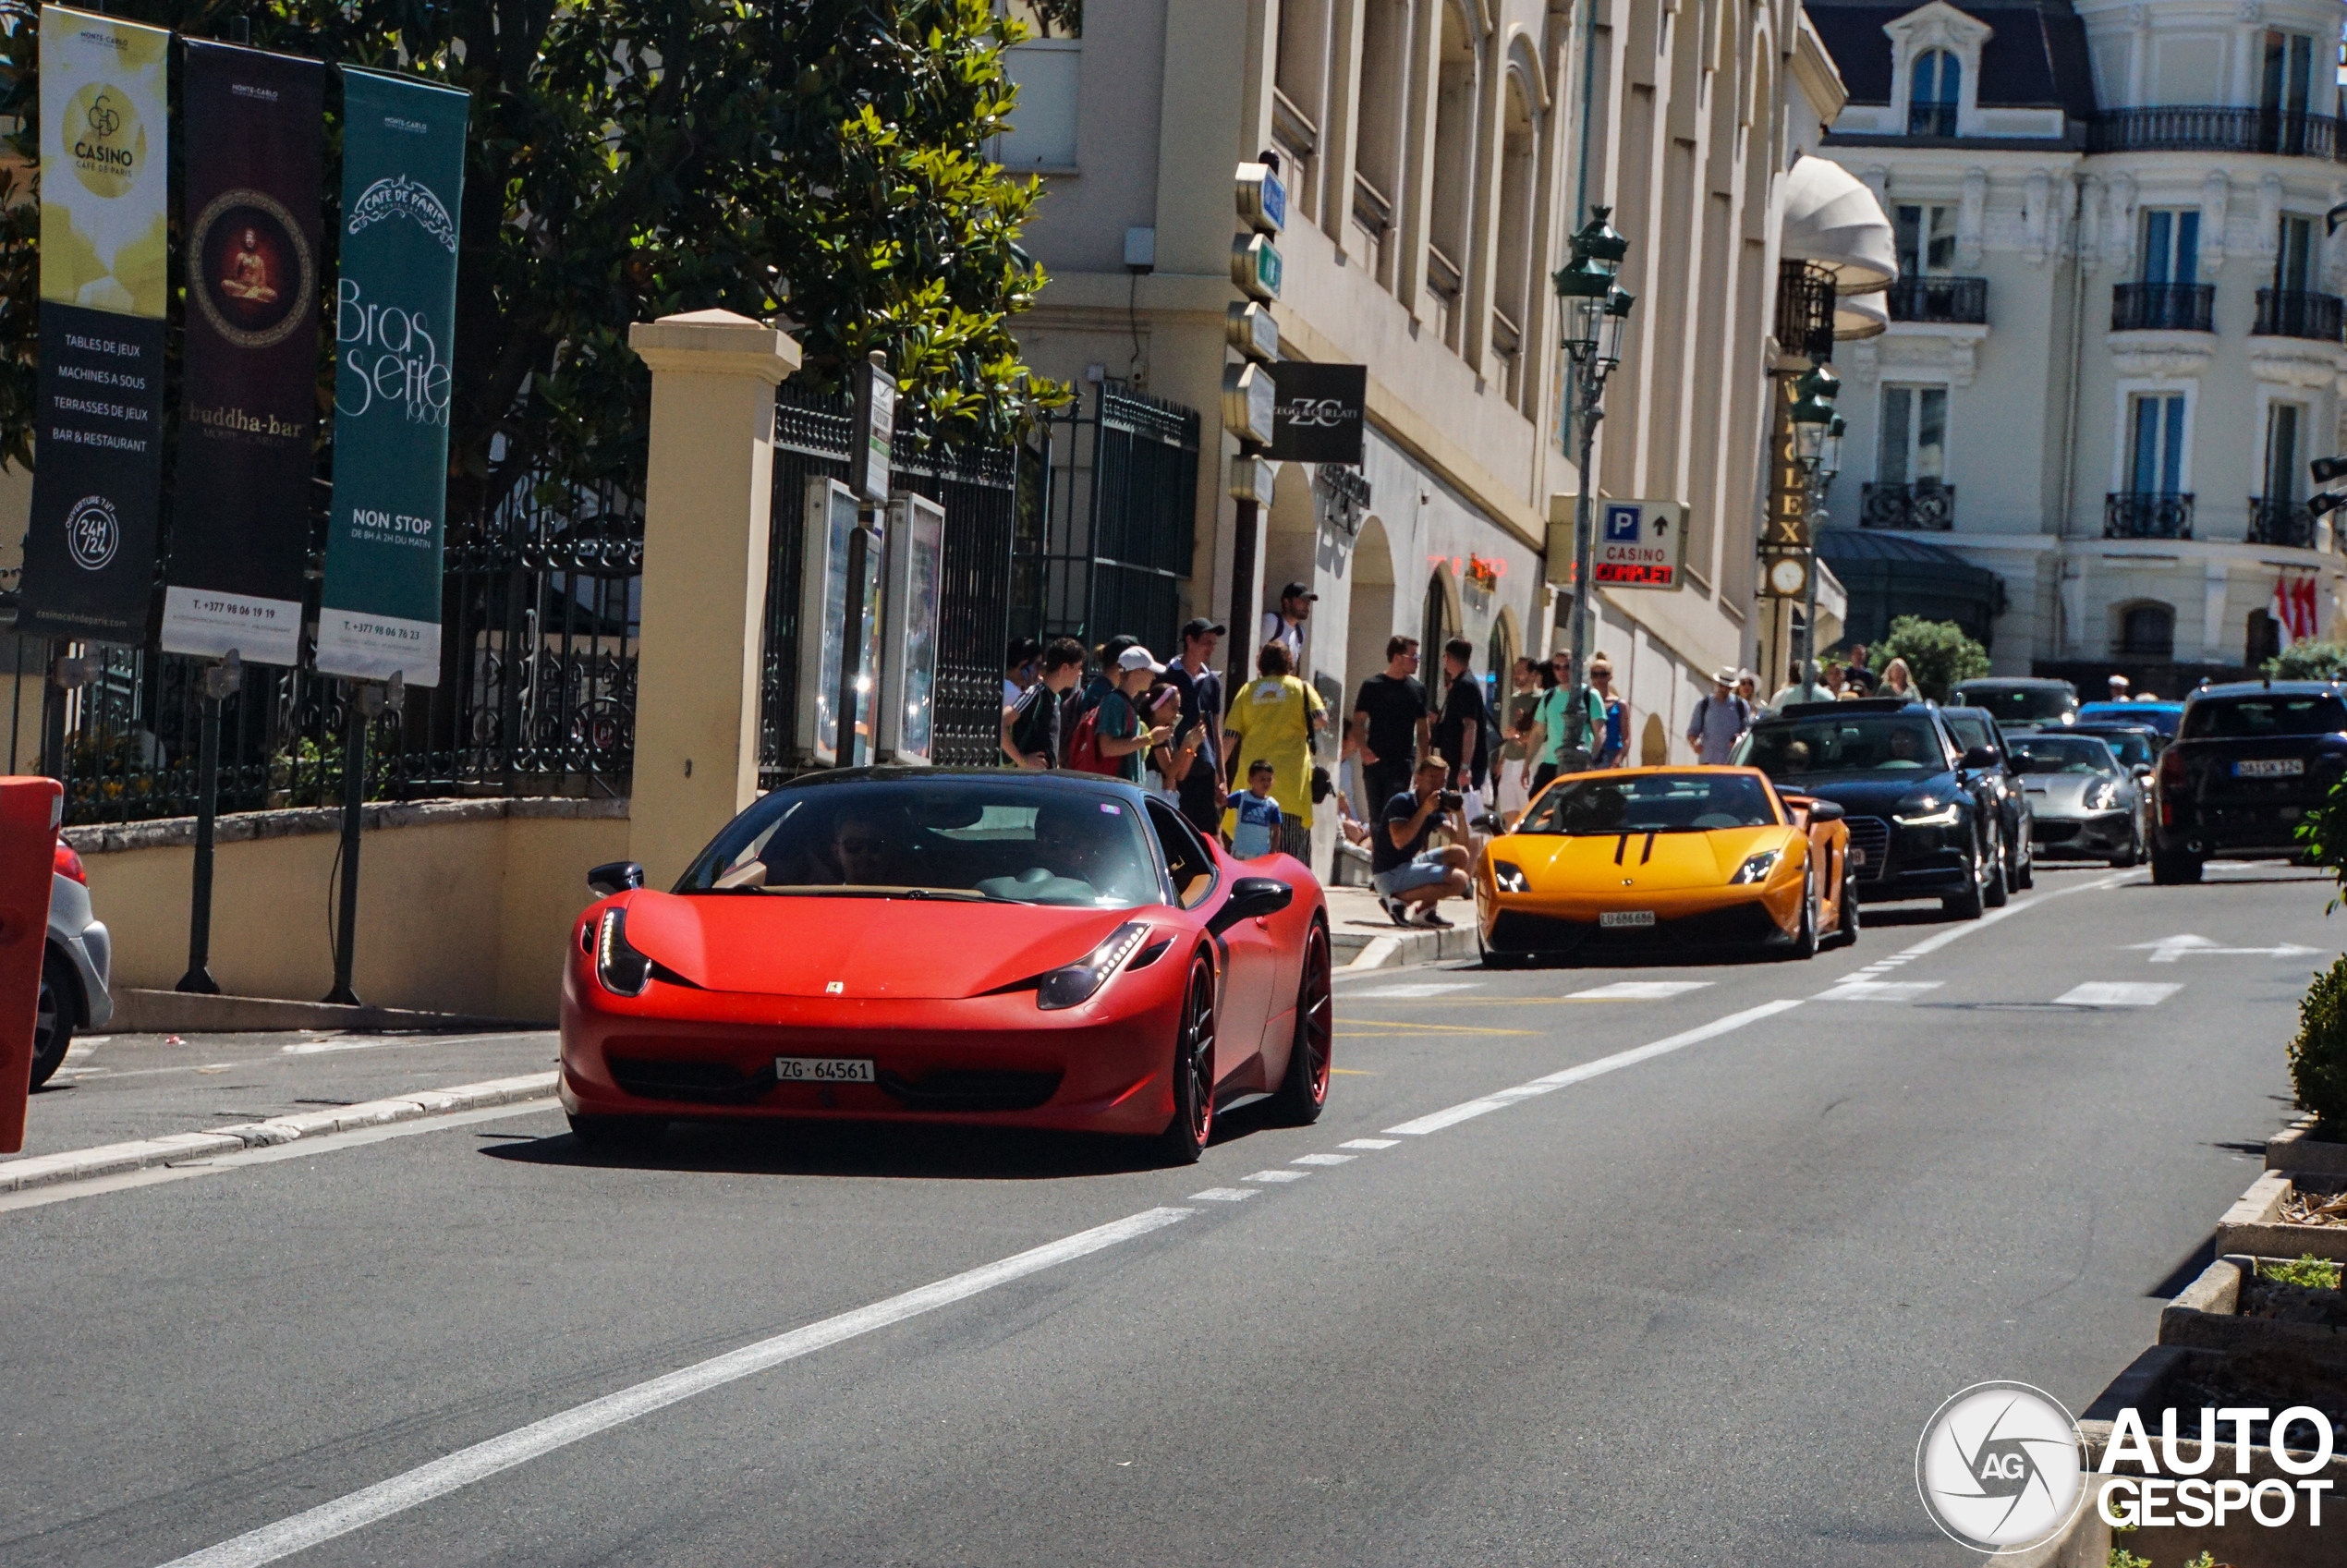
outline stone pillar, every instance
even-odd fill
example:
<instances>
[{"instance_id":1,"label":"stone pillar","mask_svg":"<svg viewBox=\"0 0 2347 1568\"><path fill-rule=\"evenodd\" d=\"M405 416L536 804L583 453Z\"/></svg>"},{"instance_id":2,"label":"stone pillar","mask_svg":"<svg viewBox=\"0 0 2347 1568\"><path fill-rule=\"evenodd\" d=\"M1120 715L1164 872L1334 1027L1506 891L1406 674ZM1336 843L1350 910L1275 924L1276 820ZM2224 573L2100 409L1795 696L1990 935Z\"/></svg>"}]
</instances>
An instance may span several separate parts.
<instances>
[{"instance_id":1,"label":"stone pillar","mask_svg":"<svg viewBox=\"0 0 2347 1568\"><path fill-rule=\"evenodd\" d=\"M728 311L712 309L632 325L629 344L653 373L638 654L629 852L654 888L670 885L708 839L757 796L762 632L771 525L774 387L800 365L799 346L781 331Z\"/></svg>"}]
</instances>

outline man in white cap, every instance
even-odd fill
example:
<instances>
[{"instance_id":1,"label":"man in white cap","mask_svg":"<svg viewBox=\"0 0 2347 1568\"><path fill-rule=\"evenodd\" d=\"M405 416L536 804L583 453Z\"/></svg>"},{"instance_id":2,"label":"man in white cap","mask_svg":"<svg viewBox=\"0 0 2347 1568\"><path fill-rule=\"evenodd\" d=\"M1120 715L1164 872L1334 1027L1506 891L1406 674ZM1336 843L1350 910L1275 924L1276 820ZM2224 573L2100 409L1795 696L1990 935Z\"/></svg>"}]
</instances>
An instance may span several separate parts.
<instances>
[{"instance_id":1,"label":"man in white cap","mask_svg":"<svg viewBox=\"0 0 2347 1568\"><path fill-rule=\"evenodd\" d=\"M1723 667L1714 673L1712 694L1698 700L1692 714L1686 738L1696 749L1699 765L1723 765L1730 762L1735 744L1750 725L1751 707L1735 691L1738 671Z\"/></svg>"},{"instance_id":2,"label":"man in white cap","mask_svg":"<svg viewBox=\"0 0 2347 1568\"><path fill-rule=\"evenodd\" d=\"M2122 675L2114 674L2109 677L2109 700L2115 702L2123 702L2130 699L2131 684L2128 678Z\"/></svg>"},{"instance_id":3,"label":"man in white cap","mask_svg":"<svg viewBox=\"0 0 2347 1568\"><path fill-rule=\"evenodd\" d=\"M1101 697L1095 722L1096 741L1101 757L1113 764L1112 775L1138 785L1144 779L1144 759L1150 748L1165 743L1171 733L1170 725L1144 726L1138 700L1164 668L1145 647L1136 644L1118 654L1110 689Z\"/></svg>"}]
</instances>

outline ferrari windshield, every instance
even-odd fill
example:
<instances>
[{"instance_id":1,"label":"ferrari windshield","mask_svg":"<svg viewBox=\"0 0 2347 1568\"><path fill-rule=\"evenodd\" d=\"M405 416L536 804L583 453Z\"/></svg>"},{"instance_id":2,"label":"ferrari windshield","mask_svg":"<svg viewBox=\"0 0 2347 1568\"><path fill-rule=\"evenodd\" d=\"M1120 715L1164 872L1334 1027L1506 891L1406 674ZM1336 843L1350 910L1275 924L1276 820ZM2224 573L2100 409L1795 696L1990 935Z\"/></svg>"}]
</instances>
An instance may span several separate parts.
<instances>
[{"instance_id":1,"label":"ferrari windshield","mask_svg":"<svg viewBox=\"0 0 2347 1568\"><path fill-rule=\"evenodd\" d=\"M1741 760L1778 780L1817 774L1861 772L1941 772L1952 765L1938 731L1928 717L1917 712L1835 714L1769 723L1755 728L1746 738Z\"/></svg>"},{"instance_id":2,"label":"ferrari windshield","mask_svg":"<svg viewBox=\"0 0 2347 1568\"><path fill-rule=\"evenodd\" d=\"M1085 790L942 776L931 779L866 780L780 790L762 798L728 825L686 875L678 893L749 893L806 895L935 897L1088 907L1132 907L1162 902L1163 894L1137 808L1126 799Z\"/></svg>"},{"instance_id":3,"label":"ferrari windshield","mask_svg":"<svg viewBox=\"0 0 2347 1568\"><path fill-rule=\"evenodd\" d=\"M1760 781L1744 773L1690 773L1599 775L1563 780L1541 795L1515 832L1578 835L1687 832L1773 825L1780 821L1769 792Z\"/></svg>"},{"instance_id":4,"label":"ferrari windshield","mask_svg":"<svg viewBox=\"0 0 2347 1568\"><path fill-rule=\"evenodd\" d=\"M2156 759L2155 743L2151 732L2138 729L2081 729L2072 733L2089 735L2105 742L2122 763L2131 769L2139 766L2150 766Z\"/></svg>"},{"instance_id":5,"label":"ferrari windshield","mask_svg":"<svg viewBox=\"0 0 2347 1568\"><path fill-rule=\"evenodd\" d=\"M2014 738L2012 748L2016 772L2035 775L2067 773L2114 774L2122 771L2111 750L2101 738L2069 735L2026 735Z\"/></svg>"}]
</instances>

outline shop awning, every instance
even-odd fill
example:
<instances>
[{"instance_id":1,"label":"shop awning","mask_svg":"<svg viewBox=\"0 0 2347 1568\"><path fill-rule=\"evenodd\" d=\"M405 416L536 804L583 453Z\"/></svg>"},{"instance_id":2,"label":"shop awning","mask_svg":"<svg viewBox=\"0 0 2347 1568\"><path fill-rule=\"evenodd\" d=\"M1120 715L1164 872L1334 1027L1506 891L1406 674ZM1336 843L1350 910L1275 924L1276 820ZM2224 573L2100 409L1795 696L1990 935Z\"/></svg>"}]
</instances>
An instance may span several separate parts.
<instances>
[{"instance_id":1,"label":"shop awning","mask_svg":"<svg viewBox=\"0 0 2347 1568\"><path fill-rule=\"evenodd\" d=\"M1991 646L1995 620L2006 608L2005 588L1999 574L1968 562L1955 551L1897 534L1865 529L1825 529L1818 533L1818 553L1848 592L1845 636L1859 642L1878 642L1896 617L1911 614L1936 621L1952 621L1985 647Z\"/></svg>"},{"instance_id":2,"label":"shop awning","mask_svg":"<svg viewBox=\"0 0 2347 1568\"><path fill-rule=\"evenodd\" d=\"M1781 230L1781 254L1815 262L1833 273L1838 294L1850 295L1882 289L1898 274L1894 231L1870 189L1841 166L1826 159L1805 155L1796 160L1786 179Z\"/></svg>"},{"instance_id":3,"label":"shop awning","mask_svg":"<svg viewBox=\"0 0 2347 1568\"><path fill-rule=\"evenodd\" d=\"M1873 337L1886 332L1890 322L1887 294L1880 290L1854 295L1844 294L1837 287L1832 334L1838 341L1848 341Z\"/></svg>"}]
</instances>

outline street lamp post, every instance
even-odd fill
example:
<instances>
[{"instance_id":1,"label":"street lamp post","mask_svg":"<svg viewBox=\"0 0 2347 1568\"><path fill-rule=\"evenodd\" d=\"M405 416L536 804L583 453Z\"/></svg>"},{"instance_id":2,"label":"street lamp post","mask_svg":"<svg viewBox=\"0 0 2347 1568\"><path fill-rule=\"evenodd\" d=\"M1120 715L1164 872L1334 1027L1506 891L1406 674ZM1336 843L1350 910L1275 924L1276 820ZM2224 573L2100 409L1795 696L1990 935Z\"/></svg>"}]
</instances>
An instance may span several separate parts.
<instances>
[{"instance_id":1,"label":"street lamp post","mask_svg":"<svg viewBox=\"0 0 2347 1568\"><path fill-rule=\"evenodd\" d=\"M1833 401L1839 391L1839 379L1828 366L1817 365L1795 383L1800 396L1788 412L1795 453L1803 472L1806 551L1801 682L1804 701L1815 701L1818 667L1817 606L1818 565L1818 533L1825 515L1824 492L1839 464L1839 434L1843 423L1834 413Z\"/></svg>"},{"instance_id":2,"label":"street lamp post","mask_svg":"<svg viewBox=\"0 0 2347 1568\"><path fill-rule=\"evenodd\" d=\"M1564 346L1575 365L1575 409L1578 421L1578 492L1575 502L1571 651L1575 679L1565 737L1560 747L1560 772L1586 767L1592 752L1586 731L1589 689L1587 675L1593 572L1593 448L1606 381L1619 362L1621 336L1636 299L1614 282L1629 242L1608 224L1609 207L1592 206L1590 221L1571 238L1571 261L1553 276L1556 292L1567 310ZM1571 766L1565 766L1567 751L1574 753Z\"/></svg>"}]
</instances>

